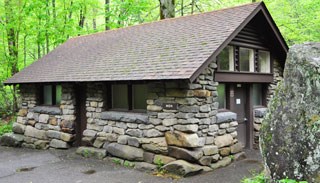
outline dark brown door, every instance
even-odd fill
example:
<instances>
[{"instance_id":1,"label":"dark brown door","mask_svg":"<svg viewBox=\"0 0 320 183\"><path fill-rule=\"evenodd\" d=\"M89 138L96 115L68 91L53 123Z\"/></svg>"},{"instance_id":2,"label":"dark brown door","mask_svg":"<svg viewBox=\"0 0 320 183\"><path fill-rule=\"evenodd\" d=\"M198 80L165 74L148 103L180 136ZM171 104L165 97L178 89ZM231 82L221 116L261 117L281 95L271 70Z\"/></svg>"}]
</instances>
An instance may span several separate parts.
<instances>
[{"instance_id":1,"label":"dark brown door","mask_svg":"<svg viewBox=\"0 0 320 183\"><path fill-rule=\"evenodd\" d=\"M78 146L82 145L81 142L83 132L86 128L87 124L86 109L86 85L76 84L75 87L76 106L76 122L75 126L76 138L74 144L74 146Z\"/></svg>"},{"instance_id":2,"label":"dark brown door","mask_svg":"<svg viewBox=\"0 0 320 183\"><path fill-rule=\"evenodd\" d=\"M237 130L239 143L240 141L245 148L247 144L247 130L248 116L246 115L247 103L246 105L247 99L247 86L244 84L235 84L234 89L234 112L238 113L237 114L237 120L239 124Z\"/></svg>"}]
</instances>

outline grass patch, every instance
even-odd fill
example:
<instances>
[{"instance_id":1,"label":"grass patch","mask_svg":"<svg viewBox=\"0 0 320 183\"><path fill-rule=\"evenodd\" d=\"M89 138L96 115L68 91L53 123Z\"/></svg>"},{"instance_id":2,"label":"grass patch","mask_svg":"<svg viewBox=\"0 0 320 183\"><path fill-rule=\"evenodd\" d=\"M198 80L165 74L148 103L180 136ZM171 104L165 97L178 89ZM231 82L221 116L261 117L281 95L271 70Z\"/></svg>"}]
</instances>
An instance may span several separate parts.
<instances>
[{"instance_id":1,"label":"grass patch","mask_svg":"<svg viewBox=\"0 0 320 183\"><path fill-rule=\"evenodd\" d=\"M269 183L271 182L270 179L263 175L265 174L261 173L256 175L255 175L251 178L245 178L240 182L245 183ZM280 180L274 182L278 183L309 183L306 181L298 181L286 178L287 179L284 179Z\"/></svg>"}]
</instances>

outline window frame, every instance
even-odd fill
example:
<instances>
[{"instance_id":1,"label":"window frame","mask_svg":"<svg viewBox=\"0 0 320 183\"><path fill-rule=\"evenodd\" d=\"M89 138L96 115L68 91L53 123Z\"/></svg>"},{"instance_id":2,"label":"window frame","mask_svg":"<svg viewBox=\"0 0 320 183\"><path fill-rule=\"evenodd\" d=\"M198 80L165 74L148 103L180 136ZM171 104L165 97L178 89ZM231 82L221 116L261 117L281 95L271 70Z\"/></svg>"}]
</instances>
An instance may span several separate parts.
<instances>
[{"instance_id":1,"label":"window frame","mask_svg":"<svg viewBox=\"0 0 320 183\"><path fill-rule=\"evenodd\" d=\"M62 85L60 84L43 84L45 85L41 85L40 90L40 105L45 106L60 106L61 102L62 90ZM45 104L45 98L46 94L44 90L46 86L51 86L51 104ZM61 101L57 102L57 87L60 87L61 89L61 93L60 100Z\"/></svg>"},{"instance_id":2,"label":"window frame","mask_svg":"<svg viewBox=\"0 0 320 183\"><path fill-rule=\"evenodd\" d=\"M134 85L147 85L145 84L140 84L136 83L138 84L111 84L107 85L106 94L107 92L106 101L107 105L107 110L116 111L130 112L145 113L147 112L147 104L145 109L135 109L134 106L134 93L133 89ZM114 108L113 106L114 102L113 87L116 85L126 85L127 87L127 104L128 104L127 108ZM144 98L146 98L145 103L147 99L147 96Z\"/></svg>"},{"instance_id":3,"label":"window frame","mask_svg":"<svg viewBox=\"0 0 320 183\"><path fill-rule=\"evenodd\" d=\"M216 58L218 67L217 68L217 72L225 72L242 73L246 73L251 74L249 73L260 74L273 74L272 63L272 55L270 51L266 49L257 48L253 47L243 46L233 45L233 44L225 47L224 49L230 49L229 52L229 70L222 70L220 69L219 54ZM246 49L250 50L249 55L249 71L240 71L240 49ZM260 72L259 64L259 52L263 52L268 53L268 58L267 62L268 69L267 67L268 72Z\"/></svg>"}]
</instances>

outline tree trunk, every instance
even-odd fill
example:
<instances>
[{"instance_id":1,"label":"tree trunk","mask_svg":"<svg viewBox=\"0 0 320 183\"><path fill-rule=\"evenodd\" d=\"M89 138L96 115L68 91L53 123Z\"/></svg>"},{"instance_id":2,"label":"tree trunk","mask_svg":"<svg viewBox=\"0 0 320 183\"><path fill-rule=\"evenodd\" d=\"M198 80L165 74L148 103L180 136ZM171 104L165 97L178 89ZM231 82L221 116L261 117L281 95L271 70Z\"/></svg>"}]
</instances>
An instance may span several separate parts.
<instances>
[{"instance_id":1,"label":"tree trunk","mask_svg":"<svg viewBox=\"0 0 320 183\"><path fill-rule=\"evenodd\" d=\"M184 16L184 0L181 0L181 8L180 13L181 11L181 16Z\"/></svg>"},{"instance_id":2,"label":"tree trunk","mask_svg":"<svg viewBox=\"0 0 320 183\"><path fill-rule=\"evenodd\" d=\"M18 30L15 30L15 26L13 26L14 23L12 22L14 18L13 4L12 4L11 0L5 0L4 4L6 21L5 20L6 26L7 39L8 47L8 53L9 57L8 59L9 65L8 63L11 72L11 76L18 72L18 38L17 34ZM14 84L13 89L13 111L17 111L17 100L16 91L16 87Z\"/></svg>"},{"instance_id":3,"label":"tree trunk","mask_svg":"<svg viewBox=\"0 0 320 183\"><path fill-rule=\"evenodd\" d=\"M55 0L52 0L52 8L53 20L56 21L56 4Z\"/></svg>"},{"instance_id":4,"label":"tree trunk","mask_svg":"<svg viewBox=\"0 0 320 183\"><path fill-rule=\"evenodd\" d=\"M110 1L109 0L105 0L105 30L109 30L110 28L108 25L110 20L109 17L110 5Z\"/></svg>"},{"instance_id":5,"label":"tree trunk","mask_svg":"<svg viewBox=\"0 0 320 183\"><path fill-rule=\"evenodd\" d=\"M195 0L192 0L191 5L191 14L195 13L194 12L194 10Z\"/></svg>"},{"instance_id":6,"label":"tree trunk","mask_svg":"<svg viewBox=\"0 0 320 183\"><path fill-rule=\"evenodd\" d=\"M172 18L175 17L175 0L159 0L160 4L160 19Z\"/></svg>"}]
</instances>

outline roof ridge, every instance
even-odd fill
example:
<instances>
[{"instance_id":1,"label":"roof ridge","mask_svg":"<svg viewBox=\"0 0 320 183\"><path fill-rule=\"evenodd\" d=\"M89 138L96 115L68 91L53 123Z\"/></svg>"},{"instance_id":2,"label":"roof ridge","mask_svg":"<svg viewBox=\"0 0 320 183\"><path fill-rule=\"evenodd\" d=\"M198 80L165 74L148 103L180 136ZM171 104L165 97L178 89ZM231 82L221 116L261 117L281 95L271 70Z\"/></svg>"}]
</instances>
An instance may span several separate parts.
<instances>
[{"instance_id":1,"label":"roof ridge","mask_svg":"<svg viewBox=\"0 0 320 183\"><path fill-rule=\"evenodd\" d=\"M211 11L201 13L191 14L188 15L171 18L159 20L154 21L150 22L145 22L140 24L132 25L125 27L115 28L117 29L106 30L99 32L83 35L78 36L70 38L69 40L78 38L82 37L86 37L99 34L111 32L128 29L132 28L137 27L148 25L160 22L171 21L173 21L179 19L186 18L192 16L201 16L207 14L209 14L221 11L238 8L242 7L256 4L259 5L263 3L263 1L259 2L247 3L241 5L229 7L227 7Z\"/></svg>"}]
</instances>

